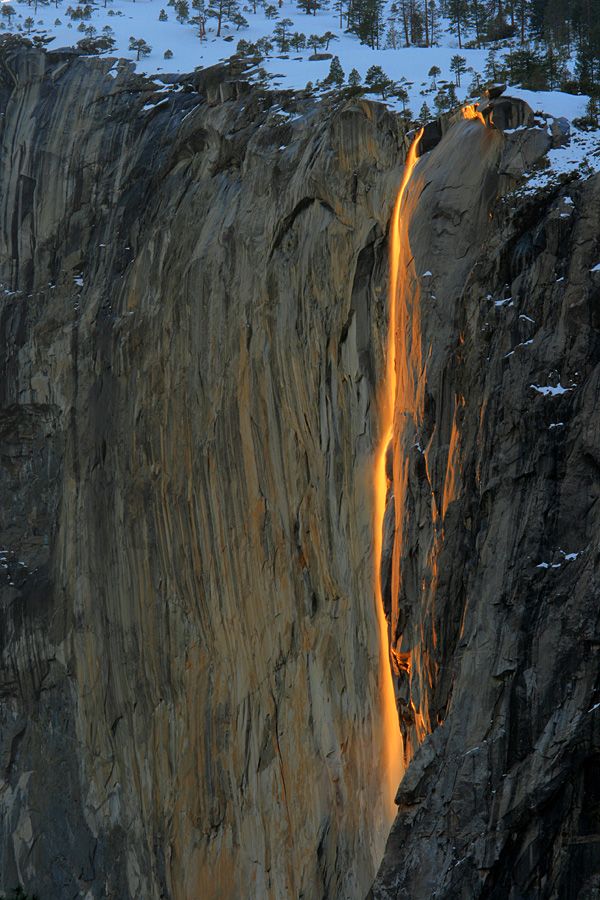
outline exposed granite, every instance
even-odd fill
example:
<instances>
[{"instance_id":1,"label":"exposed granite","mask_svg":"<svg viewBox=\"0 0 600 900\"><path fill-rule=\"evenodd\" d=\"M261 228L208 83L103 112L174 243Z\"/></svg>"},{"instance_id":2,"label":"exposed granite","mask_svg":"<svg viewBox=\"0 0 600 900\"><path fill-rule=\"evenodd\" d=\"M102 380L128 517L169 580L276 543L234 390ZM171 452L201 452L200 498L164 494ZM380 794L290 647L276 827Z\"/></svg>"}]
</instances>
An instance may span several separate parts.
<instances>
[{"instance_id":1,"label":"exposed granite","mask_svg":"<svg viewBox=\"0 0 600 900\"><path fill-rule=\"evenodd\" d=\"M166 97L126 67L61 51L45 54L10 41L0 47L0 425L1 673L0 890L19 882L44 898L362 898L371 886L385 840L384 799L381 795L378 645L372 586L370 484L386 326L387 230L406 146L396 120L379 104L357 101L334 106L248 88L236 71L195 74ZM598 770L596 524L600 435L594 409L600 376L598 236L600 185L597 178L518 203L499 199L551 140L525 108L502 96L487 124L450 117L438 126L409 186L407 330L398 333L402 364L394 459L389 461L401 522L390 503L384 561L407 759L414 755L398 794L399 811L373 891L377 898L588 898L598 893Z\"/></svg>"},{"instance_id":2,"label":"exposed granite","mask_svg":"<svg viewBox=\"0 0 600 900\"><path fill-rule=\"evenodd\" d=\"M600 177L572 183L526 201L506 193L508 174L546 145L537 126L503 138L474 121L453 126L416 169L408 189L410 247L405 248L408 283L399 302L410 312L396 344L407 370L398 396L394 470L395 504L403 513L388 539L386 583L393 586L388 602L392 612L407 749L415 754L398 793L399 812L373 892L374 898L522 900L600 897L600 708L598 606L598 572L600 424L596 410L600 380L600 273L592 271L600 256Z\"/></svg>"},{"instance_id":3,"label":"exposed granite","mask_svg":"<svg viewBox=\"0 0 600 900\"><path fill-rule=\"evenodd\" d=\"M0 547L10 551L1 594L1 690L0 890L19 882L45 900L77 896L135 898L364 896L374 876L389 827L381 794L379 650L372 581L370 491L373 386L381 369L386 315L386 229L404 158L403 134L383 106L360 101L337 108L255 90L220 72L195 75L169 96L111 61L40 52L7 43L0 55L0 431L2 442Z\"/></svg>"}]
</instances>

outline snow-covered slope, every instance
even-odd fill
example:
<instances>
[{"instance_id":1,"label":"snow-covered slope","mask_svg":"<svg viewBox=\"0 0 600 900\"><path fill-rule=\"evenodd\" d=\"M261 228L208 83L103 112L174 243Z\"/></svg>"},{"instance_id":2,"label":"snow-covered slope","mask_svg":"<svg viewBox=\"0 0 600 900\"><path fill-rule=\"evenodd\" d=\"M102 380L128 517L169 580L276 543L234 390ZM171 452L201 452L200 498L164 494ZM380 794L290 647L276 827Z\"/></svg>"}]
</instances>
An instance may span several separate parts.
<instances>
[{"instance_id":1,"label":"snow-covered slope","mask_svg":"<svg viewBox=\"0 0 600 900\"><path fill-rule=\"evenodd\" d=\"M346 79L353 68L363 79L371 66L380 66L386 75L406 91L404 103L397 97L385 97L385 103L399 110L406 106L416 119L425 103L433 115L436 111L435 97L441 85L452 83L458 103L477 95L476 83L485 81L487 49L459 49L447 21L439 17L436 30L437 47L403 47L400 38L394 50L384 38L381 49L372 49L341 27L334 0L324 4L314 15L308 15L288 0L270 8L263 3L243 0L239 10L247 24L238 27L224 17L220 37L215 18L207 18L205 38L200 40L198 26L191 21L179 20L175 9L164 0L101 0L100 4L87 3L89 17L82 21L72 18L73 5L80 11L83 5L63 0L42 3L37 0L0 0L0 12L8 5L14 10L14 15L0 17L0 28L6 32L51 38L51 47L72 46L89 35L100 37L107 32L115 41L109 55L133 60L139 72L160 77L161 73L182 73L213 65L234 55L239 39L253 43L263 38L271 39L273 46L260 65L274 87L302 89L309 83L317 89L329 73L331 59L311 59L312 47L279 53L272 35L279 20L288 19L288 33L299 32L306 36L332 33L334 37L327 50L339 58ZM531 92L511 86L510 92L526 99L534 108L571 120L584 114L588 98L559 92ZM586 157L593 168L597 167L594 136L580 134L569 150L556 151L553 166L557 171L569 171ZM131 37L145 40L152 50L138 61L129 46ZM458 84L450 62L458 54L464 58L467 68ZM433 65L441 71L435 80L429 74ZM197 12L190 6L190 18Z\"/></svg>"}]
</instances>

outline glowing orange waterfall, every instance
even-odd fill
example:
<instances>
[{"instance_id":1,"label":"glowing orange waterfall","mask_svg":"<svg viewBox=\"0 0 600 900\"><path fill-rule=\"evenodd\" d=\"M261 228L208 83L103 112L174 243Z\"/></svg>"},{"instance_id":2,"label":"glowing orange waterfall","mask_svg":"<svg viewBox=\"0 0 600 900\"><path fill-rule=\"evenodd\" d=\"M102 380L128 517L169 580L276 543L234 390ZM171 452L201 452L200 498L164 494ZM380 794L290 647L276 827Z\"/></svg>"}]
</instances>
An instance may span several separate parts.
<instances>
[{"instance_id":1,"label":"glowing orange waterfall","mask_svg":"<svg viewBox=\"0 0 600 900\"><path fill-rule=\"evenodd\" d=\"M385 778L384 788L390 820L394 818L396 811L394 800L397 789L403 774L403 745L399 724L390 661L390 651L387 621L385 617L381 587L381 570L383 530L388 484L386 472L386 455L388 446L393 436L394 415L397 381L395 352L397 315L398 270L400 255L402 203L411 174L417 162L417 149L422 133L422 128L415 137L406 159L402 181L398 193L391 222L389 296L389 316L385 378L381 391L379 409L382 436L376 454L374 485L374 565L375 597L380 636L380 674L383 740L383 758Z\"/></svg>"},{"instance_id":2,"label":"glowing orange waterfall","mask_svg":"<svg viewBox=\"0 0 600 900\"><path fill-rule=\"evenodd\" d=\"M478 108L478 104L469 104L461 107L461 114L464 119L477 119L485 126L486 123L482 114Z\"/></svg>"}]
</instances>

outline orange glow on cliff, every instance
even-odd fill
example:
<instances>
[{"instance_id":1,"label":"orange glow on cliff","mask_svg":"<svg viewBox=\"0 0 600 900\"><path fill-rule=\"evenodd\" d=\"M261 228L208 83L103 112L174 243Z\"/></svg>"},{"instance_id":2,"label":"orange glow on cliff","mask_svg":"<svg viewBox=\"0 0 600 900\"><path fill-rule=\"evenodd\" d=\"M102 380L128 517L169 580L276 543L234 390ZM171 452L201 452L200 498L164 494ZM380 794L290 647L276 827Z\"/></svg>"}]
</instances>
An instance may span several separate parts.
<instances>
[{"instance_id":1,"label":"orange glow on cliff","mask_svg":"<svg viewBox=\"0 0 600 900\"><path fill-rule=\"evenodd\" d=\"M461 108L461 114L464 119L479 119L485 128L485 121L481 113L478 108L478 104L470 104Z\"/></svg>"},{"instance_id":2,"label":"orange glow on cliff","mask_svg":"<svg viewBox=\"0 0 600 900\"><path fill-rule=\"evenodd\" d=\"M393 683L387 620L384 611L381 587L381 566L384 518L389 484L386 472L386 456L388 446L393 437L394 413L397 383L395 350L396 340L398 276L401 242L401 231L400 226L403 198L413 170L417 162L417 149L422 133L422 128L417 134L408 152L391 222L390 236L389 313L385 378L382 387L378 405L380 421L381 439L376 452L374 480L374 567L375 597L380 637L380 677L382 710L384 785L387 810L391 820L395 817L396 810L394 798L404 770L403 759L404 755Z\"/></svg>"}]
</instances>

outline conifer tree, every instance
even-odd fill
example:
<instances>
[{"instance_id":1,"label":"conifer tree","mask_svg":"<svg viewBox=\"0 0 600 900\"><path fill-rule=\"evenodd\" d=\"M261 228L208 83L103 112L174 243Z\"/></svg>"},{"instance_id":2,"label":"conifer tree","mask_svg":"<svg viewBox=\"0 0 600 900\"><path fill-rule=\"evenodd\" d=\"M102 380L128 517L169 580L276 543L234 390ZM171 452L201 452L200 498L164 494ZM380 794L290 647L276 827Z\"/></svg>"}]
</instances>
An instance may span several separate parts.
<instances>
[{"instance_id":1,"label":"conifer tree","mask_svg":"<svg viewBox=\"0 0 600 900\"><path fill-rule=\"evenodd\" d=\"M12 18L16 13L16 11L13 6L7 3L2 3L2 15L8 19L9 26L10 26Z\"/></svg>"},{"instance_id":2,"label":"conifer tree","mask_svg":"<svg viewBox=\"0 0 600 900\"><path fill-rule=\"evenodd\" d=\"M403 85L395 84L391 91L396 98L402 103L403 110L406 114L407 108L407 104L409 99L409 95L407 90Z\"/></svg>"},{"instance_id":3,"label":"conifer tree","mask_svg":"<svg viewBox=\"0 0 600 900\"><path fill-rule=\"evenodd\" d=\"M136 59L138 62L142 56L147 56L151 53L152 49L143 38L134 38L132 35L129 42L129 50L135 51L137 55Z\"/></svg>"},{"instance_id":4,"label":"conifer tree","mask_svg":"<svg viewBox=\"0 0 600 900\"><path fill-rule=\"evenodd\" d=\"M432 114L428 104L424 101L419 112L418 122L423 126L432 119Z\"/></svg>"},{"instance_id":5,"label":"conifer tree","mask_svg":"<svg viewBox=\"0 0 600 900\"><path fill-rule=\"evenodd\" d=\"M369 68L365 77L365 82L371 91L381 94L382 99L385 99L392 91L395 87L394 82L388 77L380 66L374 65Z\"/></svg>"},{"instance_id":6,"label":"conifer tree","mask_svg":"<svg viewBox=\"0 0 600 900\"><path fill-rule=\"evenodd\" d=\"M471 82L469 86L469 95L473 97L479 95L481 92L482 87L481 80L481 76L478 72L474 71Z\"/></svg>"},{"instance_id":7,"label":"conifer tree","mask_svg":"<svg viewBox=\"0 0 600 900\"><path fill-rule=\"evenodd\" d=\"M345 74L341 65L338 57L334 56L331 62L329 72L327 77L327 81L340 87L344 82L345 78Z\"/></svg>"},{"instance_id":8,"label":"conifer tree","mask_svg":"<svg viewBox=\"0 0 600 900\"><path fill-rule=\"evenodd\" d=\"M594 128L598 128L599 123L600 109L598 101L595 97L591 97L588 102L586 109L586 115L590 122Z\"/></svg>"},{"instance_id":9,"label":"conifer tree","mask_svg":"<svg viewBox=\"0 0 600 900\"><path fill-rule=\"evenodd\" d=\"M470 7L470 11L471 21L475 30L475 35L477 47L479 48L481 44L482 30L485 14L485 7L480 0L471 0Z\"/></svg>"},{"instance_id":10,"label":"conifer tree","mask_svg":"<svg viewBox=\"0 0 600 900\"><path fill-rule=\"evenodd\" d=\"M225 17L227 6L226 0L209 0L209 4L207 10L207 17L214 18L217 20L217 26L216 37L220 37L222 28L223 21Z\"/></svg>"},{"instance_id":11,"label":"conifer tree","mask_svg":"<svg viewBox=\"0 0 600 900\"><path fill-rule=\"evenodd\" d=\"M189 16L189 5L188 0L175 0L175 7L176 17L179 22L182 23L188 20Z\"/></svg>"},{"instance_id":12,"label":"conifer tree","mask_svg":"<svg viewBox=\"0 0 600 900\"><path fill-rule=\"evenodd\" d=\"M442 88L437 93L434 99L434 104L439 115L449 110L448 102L448 98L446 93Z\"/></svg>"},{"instance_id":13,"label":"conifer tree","mask_svg":"<svg viewBox=\"0 0 600 900\"><path fill-rule=\"evenodd\" d=\"M385 23L383 15L384 7L384 0L353 0L348 16L348 30L357 35L361 41L374 49L379 49Z\"/></svg>"},{"instance_id":14,"label":"conifer tree","mask_svg":"<svg viewBox=\"0 0 600 900\"><path fill-rule=\"evenodd\" d=\"M323 34L322 38L326 51L328 51L330 42L334 41L338 40L337 35L332 32L328 30Z\"/></svg>"},{"instance_id":15,"label":"conifer tree","mask_svg":"<svg viewBox=\"0 0 600 900\"><path fill-rule=\"evenodd\" d=\"M487 80L491 82L497 82L499 79L499 72L496 52L494 48L491 48L486 58L484 73Z\"/></svg>"},{"instance_id":16,"label":"conifer tree","mask_svg":"<svg viewBox=\"0 0 600 900\"><path fill-rule=\"evenodd\" d=\"M306 37L304 33L294 32L289 39L290 45L292 49L298 52L306 47Z\"/></svg>"},{"instance_id":17,"label":"conifer tree","mask_svg":"<svg viewBox=\"0 0 600 900\"><path fill-rule=\"evenodd\" d=\"M465 57L458 55L454 55L451 60L451 69L454 73L456 86L461 87L461 76L466 70L466 61Z\"/></svg>"},{"instance_id":18,"label":"conifer tree","mask_svg":"<svg viewBox=\"0 0 600 900\"><path fill-rule=\"evenodd\" d=\"M456 33L458 41L459 49L462 49L462 38L464 30L467 11L466 0L448 0L447 6L449 15L451 20L451 24L452 30Z\"/></svg>"},{"instance_id":19,"label":"conifer tree","mask_svg":"<svg viewBox=\"0 0 600 900\"><path fill-rule=\"evenodd\" d=\"M282 53L286 52L289 48L290 44L290 35L289 30L293 25L293 21L287 17L277 22L273 32L273 39L279 50Z\"/></svg>"},{"instance_id":20,"label":"conifer tree","mask_svg":"<svg viewBox=\"0 0 600 900\"><path fill-rule=\"evenodd\" d=\"M386 34L385 41L385 45L384 49L396 49L399 43L399 33L396 28L395 24L392 20L388 27Z\"/></svg>"},{"instance_id":21,"label":"conifer tree","mask_svg":"<svg viewBox=\"0 0 600 900\"><path fill-rule=\"evenodd\" d=\"M448 100L448 108L452 109L458 106L458 100L454 84L452 83L447 85L446 91Z\"/></svg>"},{"instance_id":22,"label":"conifer tree","mask_svg":"<svg viewBox=\"0 0 600 900\"><path fill-rule=\"evenodd\" d=\"M341 29L343 26L343 22L344 14L347 8L347 0L334 0L333 5L333 10L339 17L339 28Z\"/></svg>"},{"instance_id":23,"label":"conifer tree","mask_svg":"<svg viewBox=\"0 0 600 900\"><path fill-rule=\"evenodd\" d=\"M206 8L205 0L192 0L192 4L195 14L190 21L197 26L199 38L201 42L206 38L206 23L208 15L208 12Z\"/></svg>"},{"instance_id":24,"label":"conifer tree","mask_svg":"<svg viewBox=\"0 0 600 900\"><path fill-rule=\"evenodd\" d=\"M436 91L437 87L437 83L436 79L441 73L441 69L437 65L433 65L429 70L428 75L432 80L431 89Z\"/></svg>"}]
</instances>

